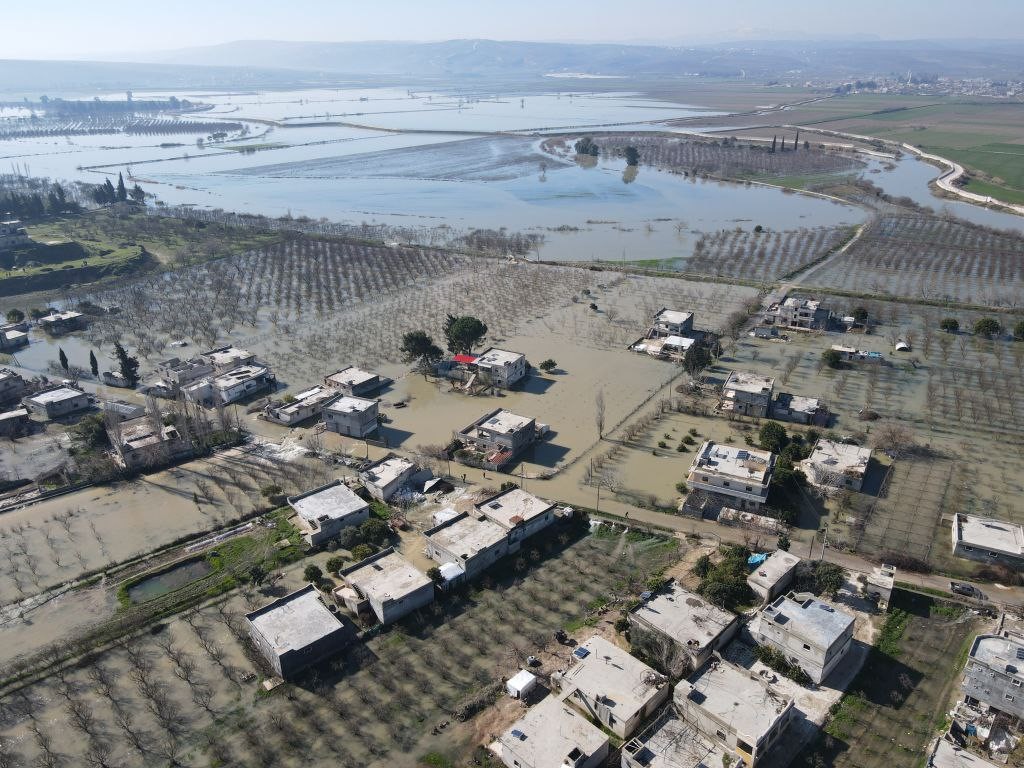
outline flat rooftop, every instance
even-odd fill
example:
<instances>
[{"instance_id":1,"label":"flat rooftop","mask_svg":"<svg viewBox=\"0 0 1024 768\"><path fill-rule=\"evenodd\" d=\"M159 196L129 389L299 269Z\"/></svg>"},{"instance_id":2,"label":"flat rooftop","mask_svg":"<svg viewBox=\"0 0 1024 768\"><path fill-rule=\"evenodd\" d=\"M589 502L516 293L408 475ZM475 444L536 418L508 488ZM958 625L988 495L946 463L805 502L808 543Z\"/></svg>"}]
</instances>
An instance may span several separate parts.
<instances>
[{"instance_id":1,"label":"flat rooftop","mask_svg":"<svg viewBox=\"0 0 1024 768\"><path fill-rule=\"evenodd\" d=\"M680 681L674 694L677 700L688 700L732 726L747 739L759 740L770 730L792 702L783 692L752 672L724 661L713 659L704 665L686 681Z\"/></svg>"},{"instance_id":2,"label":"flat rooftop","mask_svg":"<svg viewBox=\"0 0 1024 768\"><path fill-rule=\"evenodd\" d=\"M39 322L56 322L76 319L83 316L82 313L74 311L65 311L63 312L55 312L41 318Z\"/></svg>"},{"instance_id":3,"label":"flat rooftop","mask_svg":"<svg viewBox=\"0 0 1024 768\"><path fill-rule=\"evenodd\" d=\"M554 506L552 504L519 488L513 488L476 505L477 510L506 529L510 529L519 524L527 522L543 514Z\"/></svg>"},{"instance_id":4,"label":"flat rooftop","mask_svg":"<svg viewBox=\"0 0 1024 768\"><path fill-rule=\"evenodd\" d=\"M747 581L768 591L793 570L800 561L799 557L783 550L777 550L772 554L748 576Z\"/></svg>"},{"instance_id":5,"label":"flat rooftop","mask_svg":"<svg viewBox=\"0 0 1024 768\"><path fill-rule=\"evenodd\" d=\"M501 736L499 742L511 745L527 766L561 766L575 749L589 756L598 753L608 743L608 737L582 715L569 706L553 696L549 696L527 711L526 715L518 721Z\"/></svg>"},{"instance_id":6,"label":"flat rooftop","mask_svg":"<svg viewBox=\"0 0 1024 768\"><path fill-rule=\"evenodd\" d=\"M820 307L821 302L818 300L800 297L788 297L784 301L782 306L798 308L804 308L815 311Z\"/></svg>"},{"instance_id":7,"label":"flat rooftop","mask_svg":"<svg viewBox=\"0 0 1024 768\"><path fill-rule=\"evenodd\" d=\"M331 382L338 386L357 386L373 382L378 378L377 374L366 371L355 366L349 366L326 376L326 381Z\"/></svg>"},{"instance_id":8,"label":"flat rooftop","mask_svg":"<svg viewBox=\"0 0 1024 768\"><path fill-rule=\"evenodd\" d=\"M958 513L954 516L955 536L965 544L982 548L991 551L1017 556L1024 556L1024 526L1018 525L1003 521L978 517Z\"/></svg>"},{"instance_id":9,"label":"flat rooftop","mask_svg":"<svg viewBox=\"0 0 1024 768\"><path fill-rule=\"evenodd\" d=\"M783 393L780 393L776 399L779 406L786 408L795 412L812 414L818 411L822 406L821 399Z\"/></svg>"},{"instance_id":10,"label":"flat rooftop","mask_svg":"<svg viewBox=\"0 0 1024 768\"><path fill-rule=\"evenodd\" d=\"M714 605L672 581L670 586L636 609L633 613L659 631L685 646L694 641L699 643L699 648L704 648L716 638L736 619L735 615Z\"/></svg>"},{"instance_id":11,"label":"flat rooftop","mask_svg":"<svg viewBox=\"0 0 1024 768\"><path fill-rule=\"evenodd\" d=\"M368 598L382 602L401 598L432 583L430 578L415 568L406 558L390 549L343 570L342 574L347 581L357 588Z\"/></svg>"},{"instance_id":12,"label":"flat rooftop","mask_svg":"<svg viewBox=\"0 0 1024 768\"><path fill-rule=\"evenodd\" d=\"M871 573L867 575L867 583L891 590L895 584L896 570L895 566L883 564L884 565L874 567Z\"/></svg>"},{"instance_id":13,"label":"flat rooftop","mask_svg":"<svg viewBox=\"0 0 1024 768\"><path fill-rule=\"evenodd\" d=\"M73 399L84 395L85 393L79 390L68 387L61 387L54 389L38 393L28 398L29 401L36 404L43 405L55 403Z\"/></svg>"},{"instance_id":14,"label":"flat rooftop","mask_svg":"<svg viewBox=\"0 0 1024 768\"><path fill-rule=\"evenodd\" d=\"M146 445L158 443L165 440L166 430L174 427L164 427L163 424L155 425L152 418L147 415L122 422L120 430L121 440L123 446L130 449L140 448Z\"/></svg>"},{"instance_id":15,"label":"flat rooftop","mask_svg":"<svg viewBox=\"0 0 1024 768\"><path fill-rule=\"evenodd\" d=\"M594 636L581 645L590 654L576 662L565 673L560 687L564 691L562 698L566 700L574 689L579 690L590 701L602 696L609 709L619 720L628 721L644 708L660 689L668 685L668 679L655 672L652 668L627 652L600 636Z\"/></svg>"},{"instance_id":16,"label":"flat rooftop","mask_svg":"<svg viewBox=\"0 0 1024 768\"><path fill-rule=\"evenodd\" d=\"M376 463L360 473L366 481L380 486L386 486L398 479L402 474L415 467L414 461L401 457L393 456Z\"/></svg>"},{"instance_id":17,"label":"flat rooftop","mask_svg":"<svg viewBox=\"0 0 1024 768\"><path fill-rule=\"evenodd\" d=\"M304 648L336 631L344 625L324 604L320 599L318 590L311 584L245 616L256 630L265 638L278 654Z\"/></svg>"},{"instance_id":18,"label":"flat rooftop","mask_svg":"<svg viewBox=\"0 0 1024 768\"><path fill-rule=\"evenodd\" d=\"M487 367L510 365L525 357L521 353L494 348L492 347L476 358L475 365Z\"/></svg>"},{"instance_id":19,"label":"flat rooftop","mask_svg":"<svg viewBox=\"0 0 1024 768\"><path fill-rule=\"evenodd\" d=\"M747 371L732 371L723 387L728 397L730 391L754 394L770 394L774 387L774 378Z\"/></svg>"},{"instance_id":20,"label":"flat rooftop","mask_svg":"<svg viewBox=\"0 0 1024 768\"><path fill-rule=\"evenodd\" d=\"M818 439L810 455L806 461L809 463L822 465L845 475L864 476L872 453L870 448L862 447L825 439Z\"/></svg>"},{"instance_id":21,"label":"flat rooftop","mask_svg":"<svg viewBox=\"0 0 1024 768\"><path fill-rule=\"evenodd\" d=\"M377 401L369 399L350 396L343 396L327 406L326 410L331 412L344 413L359 413L368 411L377 405Z\"/></svg>"},{"instance_id":22,"label":"flat rooftop","mask_svg":"<svg viewBox=\"0 0 1024 768\"><path fill-rule=\"evenodd\" d=\"M720 768L723 764L723 751L699 733L694 725L684 720L670 707L657 721L623 747L623 752L630 755L633 761L647 768Z\"/></svg>"},{"instance_id":23,"label":"flat rooftop","mask_svg":"<svg viewBox=\"0 0 1024 768\"><path fill-rule=\"evenodd\" d=\"M215 386L220 387L229 387L264 376L268 373L268 368L257 365L242 365L216 376L213 381Z\"/></svg>"},{"instance_id":24,"label":"flat rooftop","mask_svg":"<svg viewBox=\"0 0 1024 768\"><path fill-rule=\"evenodd\" d=\"M854 617L813 596L792 593L780 597L762 610L761 621L774 621L777 625L786 626L788 631L823 648L828 648L854 624Z\"/></svg>"},{"instance_id":25,"label":"flat rooftop","mask_svg":"<svg viewBox=\"0 0 1024 768\"><path fill-rule=\"evenodd\" d=\"M692 469L712 472L745 481L765 484L768 471L771 466L772 454L766 451L707 441L701 445L694 462Z\"/></svg>"},{"instance_id":26,"label":"flat rooftop","mask_svg":"<svg viewBox=\"0 0 1024 768\"><path fill-rule=\"evenodd\" d=\"M27 409L23 408L19 408L11 411L0 413L0 421L4 421L28 417L29 413Z\"/></svg>"},{"instance_id":27,"label":"flat rooftop","mask_svg":"<svg viewBox=\"0 0 1024 768\"><path fill-rule=\"evenodd\" d=\"M439 546L464 561L473 557L479 552L490 548L506 539L507 533L505 529L490 520L477 518L465 513L428 531L424 534Z\"/></svg>"},{"instance_id":28,"label":"flat rooftop","mask_svg":"<svg viewBox=\"0 0 1024 768\"><path fill-rule=\"evenodd\" d=\"M655 316L655 322L659 323L678 324L685 323L693 317L693 313L691 312L664 309Z\"/></svg>"},{"instance_id":29,"label":"flat rooftop","mask_svg":"<svg viewBox=\"0 0 1024 768\"><path fill-rule=\"evenodd\" d=\"M529 417L522 416L515 414L508 410L502 409L492 415L485 417L474 424L474 426L504 434L516 432L530 425L534 420Z\"/></svg>"},{"instance_id":30,"label":"flat rooftop","mask_svg":"<svg viewBox=\"0 0 1024 768\"><path fill-rule=\"evenodd\" d=\"M334 482L300 495L288 498L288 503L300 517L309 522L330 519L342 519L361 512L368 507L368 503L339 481Z\"/></svg>"},{"instance_id":31,"label":"flat rooftop","mask_svg":"<svg viewBox=\"0 0 1024 768\"><path fill-rule=\"evenodd\" d=\"M246 350L231 346L208 351L204 355L211 363L217 367L229 365L239 360L251 359L254 355Z\"/></svg>"},{"instance_id":32,"label":"flat rooftop","mask_svg":"<svg viewBox=\"0 0 1024 768\"><path fill-rule=\"evenodd\" d=\"M928 764L930 768L997 768L997 765L965 749L959 747L944 738L940 738Z\"/></svg>"},{"instance_id":33,"label":"flat rooftop","mask_svg":"<svg viewBox=\"0 0 1024 768\"><path fill-rule=\"evenodd\" d=\"M979 635L973 642L970 653L970 657L1005 674L1009 674L1016 679L1024 681L1024 638L1011 636L1007 637L999 635ZM1014 667L1016 672L1009 672L1008 667Z\"/></svg>"},{"instance_id":34,"label":"flat rooftop","mask_svg":"<svg viewBox=\"0 0 1024 768\"><path fill-rule=\"evenodd\" d=\"M13 378L21 378L19 374L9 369L0 369L0 381L2 381Z\"/></svg>"}]
</instances>

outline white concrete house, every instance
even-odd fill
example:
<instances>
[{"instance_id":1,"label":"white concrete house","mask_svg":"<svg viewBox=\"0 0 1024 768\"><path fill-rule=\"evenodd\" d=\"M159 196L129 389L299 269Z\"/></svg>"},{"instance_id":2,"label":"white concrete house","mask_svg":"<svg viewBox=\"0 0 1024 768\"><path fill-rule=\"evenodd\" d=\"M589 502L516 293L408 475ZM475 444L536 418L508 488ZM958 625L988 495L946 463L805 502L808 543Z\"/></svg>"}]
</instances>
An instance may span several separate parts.
<instances>
[{"instance_id":1,"label":"white concrete house","mask_svg":"<svg viewBox=\"0 0 1024 768\"><path fill-rule=\"evenodd\" d=\"M463 579L472 580L509 552L507 531L491 520L462 513L425 531L426 554L441 566L443 573L447 564L455 566L460 570L449 569L445 580L453 582Z\"/></svg>"},{"instance_id":2,"label":"white concrete house","mask_svg":"<svg viewBox=\"0 0 1024 768\"><path fill-rule=\"evenodd\" d=\"M317 546L335 537L346 527L360 525L368 519L370 514L369 504L340 481L336 480L328 484L295 496L288 497L287 502L297 514L303 537L310 546Z\"/></svg>"},{"instance_id":3,"label":"white concrete house","mask_svg":"<svg viewBox=\"0 0 1024 768\"><path fill-rule=\"evenodd\" d=\"M22 405L34 414L50 419L58 418L85 410L92 406L92 400L87 393L68 386L61 386L41 391L22 399Z\"/></svg>"},{"instance_id":4,"label":"white concrete house","mask_svg":"<svg viewBox=\"0 0 1024 768\"><path fill-rule=\"evenodd\" d=\"M482 467L496 471L513 460L537 439L536 421L531 417L522 416L503 408L499 408L489 412L466 427L454 433L453 437L463 445L466 449L480 453Z\"/></svg>"},{"instance_id":5,"label":"white concrete house","mask_svg":"<svg viewBox=\"0 0 1024 768\"><path fill-rule=\"evenodd\" d=\"M275 378L269 368L256 364L244 364L213 376L203 378L183 388L183 392L190 401L209 406L230 404L244 398L261 393L273 385Z\"/></svg>"},{"instance_id":6,"label":"white concrete house","mask_svg":"<svg viewBox=\"0 0 1024 768\"><path fill-rule=\"evenodd\" d=\"M785 655L786 659L806 672L814 683L820 684L831 673L852 647L855 621L853 616L811 595L790 593L765 606L749 627L755 642L774 648Z\"/></svg>"},{"instance_id":7,"label":"white concrete house","mask_svg":"<svg viewBox=\"0 0 1024 768\"><path fill-rule=\"evenodd\" d=\"M605 764L609 753L609 738L575 709L551 695L532 708L499 738L491 747L508 768L599 768Z\"/></svg>"},{"instance_id":8,"label":"white concrete house","mask_svg":"<svg viewBox=\"0 0 1024 768\"><path fill-rule=\"evenodd\" d=\"M291 399L278 401L267 405L264 409L263 416L266 420L286 426L293 426L314 417L319 417L323 412L325 408L340 397L340 393L321 386L317 386L298 393Z\"/></svg>"},{"instance_id":9,"label":"white concrete house","mask_svg":"<svg viewBox=\"0 0 1024 768\"><path fill-rule=\"evenodd\" d=\"M683 719L694 726L700 734L720 746L734 758L741 758L746 766L755 766L772 749L785 749L788 741L782 736L795 718L794 703L791 697L754 673L715 657L688 679L677 684L674 695L675 705Z\"/></svg>"},{"instance_id":10,"label":"white concrete house","mask_svg":"<svg viewBox=\"0 0 1024 768\"><path fill-rule=\"evenodd\" d=\"M355 397L363 397L382 387L387 382L377 374L369 372L355 366L348 366L325 377L324 384L328 388L337 390L348 396Z\"/></svg>"},{"instance_id":11,"label":"white concrete house","mask_svg":"<svg viewBox=\"0 0 1024 768\"><path fill-rule=\"evenodd\" d=\"M747 583L763 602L768 603L774 601L776 597L784 591L791 581L796 569L800 562L799 557L783 550L776 550L748 576Z\"/></svg>"},{"instance_id":12,"label":"white concrete house","mask_svg":"<svg viewBox=\"0 0 1024 768\"><path fill-rule=\"evenodd\" d=\"M863 486L863 482L871 459L872 449L820 438L815 444L809 457L801 462L801 467L807 476L808 482L817 487L825 489L846 489L859 492Z\"/></svg>"},{"instance_id":13,"label":"white concrete house","mask_svg":"<svg viewBox=\"0 0 1024 768\"><path fill-rule=\"evenodd\" d=\"M511 488L487 499L476 505L477 512L500 526L507 534L510 552L518 551L521 542L555 522L555 505L518 488Z\"/></svg>"},{"instance_id":14,"label":"white concrete house","mask_svg":"<svg viewBox=\"0 0 1024 768\"><path fill-rule=\"evenodd\" d=\"M692 312L673 310L662 308L655 315L650 334L651 337L662 336L675 336L686 337L693 333L694 316Z\"/></svg>"},{"instance_id":15,"label":"white concrete house","mask_svg":"<svg viewBox=\"0 0 1024 768\"><path fill-rule=\"evenodd\" d=\"M363 438L375 432L379 427L379 405L377 401L363 398L345 395L332 401L323 409L325 430L339 434L357 438ZM324 390L329 392L333 390Z\"/></svg>"},{"instance_id":16,"label":"white concrete house","mask_svg":"<svg viewBox=\"0 0 1024 768\"><path fill-rule=\"evenodd\" d=\"M723 386L723 410L747 416L762 418L768 417L770 413L774 386L774 378L746 371L732 371Z\"/></svg>"},{"instance_id":17,"label":"white concrete house","mask_svg":"<svg viewBox=\"0 0 1024 768\"><path fill-rule=\"evenodd\" d=\"M491 347L478 356L473 364L479 374L484 374L492 386L508 389L526 376L527 370L526 356L520 353Z\"/></svg>"},{"instance_id":18,"label":"white concrete house","mask_svg":"<svg viewBox=\"0 0 1024 768\"><path fill-rule=\"evenodd\" d=\"M964 672L963 689L968 703L983 710L996 710L1016 718L1024 719L1024 636L1004 630L1002 634L983 634L976 637L972 645Z\"/></svg>"},{"instance_id":19,"label":"white concrete house","mask_svg":"<svg viewBox=\"0 0 1024 768\"><path fill-rule=\"evenodd\" d=\"M956 513L952 525L953 555L985 563L1005 565L1020 569L1024 568L1024 526L1003 521Z\"/></svg>"},{"instance_id":20,"label":"white concrete house","mask_svg":"<svg viewBox=\"0 0 1024 768\"><path fill-rule=\"evenodd\" d=\"M363 601L367 604L381 624L387 625L431 603L434 599L434 585L431 579L418 570L404 557L389 547L360 562L342 569L339 574L346 584L355 593L356 599L351 605L346 599L347 606L357 614L361 611Z\"/></svg>"},{"instance_id":21,"label":"white concrete house","mask_svg":"<svg viewBox=\"0 0 1024 768\"><path fill-rule=\"evenodd\" d=\"M227 345L201 353L201 357L213 368L213 373L223 373L242 366L255 364L255 355L247 350L237 348L232 345Z\"/></svg>"},{"instance_id":22,"label":"white concrete house","mask_svg":"<svg viewBox=\"0 0 1024 768\"><path fill-rule=\"evenodd\" d=\"M706 441L698 449L687 478L687 484L692 489L705 492L728 500L729 505L747 511L759 512L765 504L775 464L775 455L769 452Z\"/></svg>"},{"instance_id":23,"label":"white concrete house","mask_svg":"<svg viewBox=\"0 0 1024 768\"><path fill-rule=\"evenodd\" d=\"M411 460L390 454L373 463L359 472L359 478L369 493L376 499L386 502L398 491L405 486L417 471L417 465Z\"/></svg>"}]
</instances>

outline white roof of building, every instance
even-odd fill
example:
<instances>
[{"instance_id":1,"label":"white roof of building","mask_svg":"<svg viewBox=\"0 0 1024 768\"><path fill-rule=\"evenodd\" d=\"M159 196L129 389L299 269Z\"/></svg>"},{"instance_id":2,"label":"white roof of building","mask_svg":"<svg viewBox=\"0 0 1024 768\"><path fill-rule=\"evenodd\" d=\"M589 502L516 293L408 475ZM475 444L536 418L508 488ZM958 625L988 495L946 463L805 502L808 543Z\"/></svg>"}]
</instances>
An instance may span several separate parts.
<instances>
[{"instance_id":1,"label":"white roof of building","mask_svg":"<svg viewBox=\"0 0 1024 768\"><path fill-rule=\"evenodd\" d=\"M1019 680L1024 681L1024 639L1018 636L980 635L975 638L970 651L970 657L988 667ZM1007 667L1015 668L1012 673Z\"/></svg>"},{"instance_id":2,"label":"white roof of building","mask_svg":"<svg viewBox=\"0 0 1024 768\"><path fill-rule=\"evenodd\" d=\"M439 546L464 561L473 557L479 552L487 549L506 539L507 531L492 521L465 514L428 531L425 535Z\"/></svg>"},{"instance_id":3,"label":"white roof of building","mask_svg":"<svg viewBox=\"0 0 1024 768\"><path fill-rule=\"evenodd\" d=\"M404 556L391 550L385 554L372 557L343 572L344 578L363 593L368 598L383 602L401 598L431 584L431 580L412 565Z\"/></svg>"},{"instance_id":4,"label":"white roof of building","mask_svg":"<svg viewBox=\"0 0 1024 768\"><path fill-rule=\"evenodd\" d=\"M894 586L896 574L896 567L888 564L874 567L871 573L867 575L867 583L891 590Z\"/></svg>"},{"instance_id":5,"label":"white roof of building","mask_svg":"<svg viewBox=\"0 0 1024 768\"><path fill-rule=\"evenodd\" d=\"M685 681L680 681L676 688L675 697L679 699L687 699L735 728L737 733L756 741L762 738L785 712L792 702L783 692L748 670L717 659L712 659Z\"/></svg>"},{"instance_id":6,"label":"white roof of building","mask_svg":"<svg viewBox=\"0 0 1024 768\"><path fill-rule=\"evenodd\" d=\"M0 421L4 421L27 417L28 417L28 410L24 408L20 408L5 412L0 413Z\"/></svg>"},{"instance_id":7,"label":"white roof of building","mask_svg":"<svg viewBox=\"0 0 1024 768\"><path fill-rule=\"evenodd\" d=\"M511 691L520 692L527 690L535 684L537 679L535 675L526 670L522 670L508 680L506 684L507 690Z\"/></svg>"},{"instance_id":8,"label":"white roof of building","mask_svg":"<svg viewBox=\"0 0 1024 768\"><path fill-rule=\"evenodd\" d=\"M944 738L939 738L929 763L929 768L998 768L997 765L975 754L952 743Z\"/></svg>"},{"instance_id":9,"label":"white roof of building","mask_svg":"<svg viewBox=\"0 0 1024 768\"><path fill-rule=\"evenodd\" d=\"M818 439L810 455L805 461L809 464L816 464L835 472L850 476L863 477L871 457L872 449L825 439Z\"/></svg>"},{"instance_id":10,"label":"white roof of building","mask_svg":"<svg viewBox=\"0 0 1024 768\"><path fill-rule=\"evenodd\" d=\"M683 337L675 335L670 335L662 340L664 346L670 346L679 348L683 350L687 350L696 343L695 339L687 337Z\"/></svg>"},{"instance_id":11,"label":"white roof of building","mask_svg":"<svg viewBox=\"0 0 1024 768\"><path fill-rule=\"evenodd\" d=\"M368 503L338 480L330 484L303 494L288 499L289 504L301 518L310 522L327 519L342 519L361 512L369 507Z\"/></svg>"},{"instance_id":12,"label":"white roof of building","mask_svg":"<svg viewBox=\"0 0 1024 768\"><path fill-rule=\"evenodd\" d=\"M820 306L820 300L797 297L789 297L784 300L783 305L789 307L801 307L816 311Z\"/></svg>"},{"instance_id":13,"label":"white roof of building","mask_svg":"<svg viewBox=\"0 0 1024 768\"><path fill-rule=\"evenodd\" d=\"M954 518L955 535L965 544L996 552L1017 556L1024 556L1024 526L998 520L957 513Z\"/></svg>"},{"instance_id":14,"label":"white roof of building","mask_svg":"<svg viewBox=\"0 0 1024 768\"><path fill-rule=\"evenodd\" d=\"M608 737L598 728L590 723L584 716L553 696L549 696L528 711L526 715L518 721L501 736L499 743L508 743L527 765L539 768L550 766L562 766L570 754L577 749L589 756L600 752L608 742Z\"/></svg>"},{"instance_id":15,"label":"white roof of building","mask_svg":"<svg viewBox=\"0 0 1024 768\"><path fill-rule=\"evenodd\" d=\"M564 673L560 685L563 700L570 698L574 690L579 690L586 700L594 701L601 697L614 716L625 723L642 711L664 686L668 684L668 679L629 653L599 635L591 638L581 645L590 653L577 661Z\"/></svg>"},{"instance_id":16,"label":"white roof of building","mask_svg":"<svg viewBox=\"0 0 1024 768\"><path fill-rule=\"evenodd\" d=\"M712 472L749 482L766 483L768 470L771 465L772 453L765 451L706 441L700 448L694 461L692 469L707 472Z\"/></svg>"},{"instance_id":17,"label":"white roof of building","mask_svg":"<svg viewBox=\"0 0 1024 768\"><path fill-rule=\"evenodd\" d=\"M767 592L794 570L800 561L799 557L783 550L776 550L748 576L747 582L762 588Z\"/></svg>"},{"instance_id":18,"label":"white roof of building","mask_svg":"<svg viewBox=\"0 0 1024 768\"><path fill-rule=\"evenodd\" d=\"M791 593L780 597L761 611L760 621L771 621L785 628L787 632L812 642L819 647L828 648L852 626L855 621L854 617L821 600L809 595L796 595Z\"/></svg>"},{"instance_id":19,"label":"white roof of building","mask_svg":"<svg viewBox=\"0 0 1024 768\"><path fill-rule=\"evenodd\" d=\"M511 365L525 356L520 353L491 347L475 359L476 366L493 367Z\"/></svg>"},{"instance_id":20,"label":"white roof of building","mask_svg":"<svg viewBox=\"0 0 1024 768\"><path fill-rule=\"evenodd\" d=\"M520 524L525 523L543 514L552 508L552 504L529 493L519 488L513 488L476 505L477 510L506 529L510 529Z\"/></svg>"},{"instance_id":21,"label":"white roof of building","mask_svg":"<svg viewBox=\"0 0 1024 768\"><path fill-rule=\"evenodd\" d=\"M259 378L267 374L268 368L258 365L241 365L214 377L213 382L217 388L227 388Z\"/></svg>"},{"instance_id":22,"label":"white roof of building","mask_svg":"<svg viewBox=\"0 0 1024 768\"><path fill-rule=\"evenodd\" d=\"M283 413L295 413L307 407L317 405L338 396L337 390L332 390L325 387L317 386L294 395L294 401L281 406L278 410Z\"/></svg>"},{"instance_id":23,"label":"white roof of building","mask_svg":"<svg viewBox=\"0 0 1024 768\"><path fill-rule=\"evenodd\" d=\"M656 315L655 320L657 322L672 324L681 324L693 317L693 313L684 311L664 309Z\"/></svg>"},{"instance_id":24,"label":"white roof of building","mask_svg":"<svg viewBox=\"0 0 1024 768\"><path fill-rule=\"evenodd\" d=\"M254 628L265 638L278 654L304 648L339 629L342 625L340 621L320 600L318 590L311 584L299 590L283 597L264 607L247 615Z\"/></svg>"},{"instance_id":25,"label":"white roof of building","mask_svg":"<svg viewBox=\"0 0 1024 768\"><path fill-rule=\"evenodd\" d=\"M739 391L754 394L770 394L774 386L774 378L747 371L732 371L729 376L724 387L727 395L732 391Z\"/></svg>"},{"instance_id":26,"label":"white roof of building","mask_svg":"<svg viewBox=\"0 0 1024 768\"><path fill-rule=\"evenodd\" d=\"M356 386L374 381L377 377L377 374L366 371L355 366L348 366L326 377L327 380L343 386Z\"/></svg>"},{"instance_id":27,"label":"white roof of building","mask_svg":"<svg viewBox=\"0 0 1024 768\"><path fill-rule=\"evenodd\" d=\"M11 378L21 378L19 374L9 369L3 368L5 369L0 369L0 381L2 381Z\"/></svg>"},{"instance_id":28,"label":"white roof of building","mask_svg":"<svg viewBox=\"0 0 1024 768\"><path fill-rule=\"evenodd\" d=\"M724 754L721 748L700 734L694 725L684 720L670 707L654 724L623 747L624 752L633 756L634 760L646 768L721 768Z\"/></svg>"},{"instance_id":29,"label":"white roof of building","mask_svg":"<svg viewBox=\"0 0 1024 768\"><path fill-rule=\"evenodd\" d=\"M86 394L79 390L68 387L61 387L38 393L27 399L34 404L43 405L55 403L80 397Z\"/></svg>"},{"instance_id":30,"label":"white roof of building","mask_svg":"<svg viewBox=\"0 0 1024 768\"><path fill-rule=\"evenodd\" d=\"M253 357L252 353L240 348L229 346L204 353L211 363L218 368L227 366L237 361L249 359Z\"/></svg>"},{"instance_id":31,"label":"white roof of building","mask_svg":"<svg viewBox=\"0 0 1024 768\"><path fill-rule=\"evenodd\" d=\"M821 400L817 398L795 395L787 393L780 393L777 399L779 405L797 413L814 414L822 408Z\"/></svg>"},{"instance_id":32,"label":"white roof of building","mask_svg":"<svg viewBox=\"0 0 1024 768\"><path fill-rule=\"evenodd\" d=\"M704 648L712 642L736 619L735 615L714 605L693 593L672 582L668 587L635 610L634 614L662 633L670 637L685 647L695 640L699 645L695 648Z\"/></svg>"},{"instance_id":33,"label":"white roof of building","mask_svg":"<svg viewBox=\"0 0 1024 768\"><path fill-rule=\"evenodd\" d=\"M55 312L41 318L39 322L54 322L71 320L82 317L82 313L75 311L65 311L63 312Z\"/></svg>"},{"instance_id":34,"label":"white roof of building","mask_svg":"<svg viewBox=\"0 0 1024 768\"><path fill-rule=\"evenodd\" d=\"M501 433L510 433L515 432L528 426L534 420L531 418L515 414L508 410L503 409L493 415L485 420L478 422L477 426Z\"/></svg>"},{"instance_id":35,"label":"white roof of building","mask_svg":"<svg viewBox=\"0 0 1024 768\"><path fill-rule=\"evenodd\" d=\"M364 412L378 405L376 400L350 396L343 396L326 407L326 411L341 413L351 413Z\"/></svg>"},{"instance_id":36,"label":"white roof of building","mask_svg":"<svg viewBox=\"0 0 1024 768\"><path fill-rule=\"evenodd\" d=\"M359 474L365 482L384 487L395 481L404 473L415 467L414 461L401 457L393 456L380 461Z\"/></svg>"}]
</instances>

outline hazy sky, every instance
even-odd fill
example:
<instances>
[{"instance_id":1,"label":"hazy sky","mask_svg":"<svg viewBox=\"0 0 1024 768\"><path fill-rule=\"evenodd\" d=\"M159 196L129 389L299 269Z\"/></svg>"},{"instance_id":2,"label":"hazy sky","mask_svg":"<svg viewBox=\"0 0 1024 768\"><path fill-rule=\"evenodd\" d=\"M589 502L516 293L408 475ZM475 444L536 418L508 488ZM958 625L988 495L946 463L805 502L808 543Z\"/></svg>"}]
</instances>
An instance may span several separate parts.
<instances>
[{"instance_id":1,"label":"hazy sky","mask_svg":"<svg viewBox=\"0 0 1024 768\"><path fill-rule=\"evenodd\" d=\"M836 0L574 0L244 0L39 0L5 3L0 16L0 58L98 58L104 53L169 49L244 39L317 40L434 40L475 37L496 39L681 43L749 38L873 35L884 38L954 37L1021 38L1024 34L1024 0L862 0L841 3Z\"/></svg>"}]
</instances>

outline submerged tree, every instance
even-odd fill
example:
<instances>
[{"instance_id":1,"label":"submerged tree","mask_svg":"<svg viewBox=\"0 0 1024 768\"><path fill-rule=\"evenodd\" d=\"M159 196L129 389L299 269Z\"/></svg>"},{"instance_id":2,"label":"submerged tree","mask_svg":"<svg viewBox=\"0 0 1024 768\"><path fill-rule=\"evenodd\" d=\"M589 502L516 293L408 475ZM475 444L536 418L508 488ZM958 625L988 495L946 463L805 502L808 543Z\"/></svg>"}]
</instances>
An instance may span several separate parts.
<instances>
[{"instance_id":1,"label":"submerged tree","mask_svg":"<svg viewBox=\"0 0 1024 768\"><path fill-rule=\"evenodd\" d=\"M92 374L94 377L99 375L99 371L98 362L94 351L90 350L89 360L90 362L90 367Z\"/></svg>"},{"instance_id":2,"label":"submerged tree","mask_svg":"<svg viewBox=\"0 0 1024 768\"><path fill-rule=\"evenodd\" d=\"M443 328L449 351L455 354L470 354L473 347L480 343L488 331L487 325L475 317L469 316L456 316L449 314L446 318Z\"/></svg>"},{"instance_id":3,"label":"submerged tree","mask_svg":"<svg viewBox=\"0 0 1024 768\"><path fill-rule=\"evenodd\" d=\"M429 365L441 359L443 352L434 342L432 338L424 331L410 331L403 335L400 347L403 357L403 361L407 363L415 363L418 368L425 372Z\"/></svg>"},{"instance_id":4,"label":"submerged tree","mask_svg":"<svg viewBox=\"0 0 1024 768\"><path fill-rule=\"evenodd\" d=\"M119 366L120 374L125 380L128 386L134 388L138 383L140 378L138 373L140 364L137 358L129 356L127 352L119 342L115 342L114 354Z\"/></svg>"}]
</instances>

